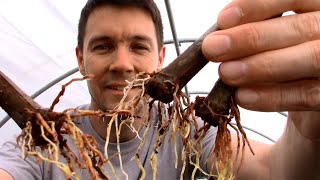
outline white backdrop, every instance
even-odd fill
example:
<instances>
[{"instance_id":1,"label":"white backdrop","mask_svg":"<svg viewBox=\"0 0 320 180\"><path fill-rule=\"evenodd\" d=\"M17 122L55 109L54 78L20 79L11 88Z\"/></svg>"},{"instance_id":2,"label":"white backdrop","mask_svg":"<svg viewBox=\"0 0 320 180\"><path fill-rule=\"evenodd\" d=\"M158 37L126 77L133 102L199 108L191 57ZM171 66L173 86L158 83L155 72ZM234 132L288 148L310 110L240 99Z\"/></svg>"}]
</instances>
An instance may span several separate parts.
<instances>
[{"instance_id":1,"label":"white backdrop","mask_svg":"<svg viewBox=\"0 0 320 180\"><path fill-rule=\"evenodd\" d=\"M26 1L16 0L2 0L0 3L0 70L10 78L22 89L28 94L31 95L51 81L77 66L74 50L75 49L77 33L77 25L80 11L86 0L30 0ZM179 39L190 38L197 38L211 26L215 23L218 13L230 0L171 0L171 5L176 26L177 34ZM277 113L270 113L254 112L241 109L242 120L243 124L267 135L276 140L281 134L285 125L285 117ZM59 111L69 107L74 107L80 104L88 103L90 98L87 92L86 84L82 82L80 83L75 83L68 87L66 92L55 110ZM218 64L210 63L188 84L189 91L210 91L214 83L218 79L217 68ZM81 77L77 72L76 74L57 84L35 99L40 104L45 107L49 106L57 94L60 89L62 84L73 77ZM12 119L0 129L0 145L14 134L19 133L19 129ZM164 32L165 40L171 40L172 36L164 1L162 0L155 0L159 6L163 17L164 25ZM175 47L172 44L167 46L166 65L176 57ZM268 143L271 142L254 134L249 133L249 137ZM7 114L0 108L0 121ZM191 44L181 44L182 51Z\"/></svg>"}]
</instances>

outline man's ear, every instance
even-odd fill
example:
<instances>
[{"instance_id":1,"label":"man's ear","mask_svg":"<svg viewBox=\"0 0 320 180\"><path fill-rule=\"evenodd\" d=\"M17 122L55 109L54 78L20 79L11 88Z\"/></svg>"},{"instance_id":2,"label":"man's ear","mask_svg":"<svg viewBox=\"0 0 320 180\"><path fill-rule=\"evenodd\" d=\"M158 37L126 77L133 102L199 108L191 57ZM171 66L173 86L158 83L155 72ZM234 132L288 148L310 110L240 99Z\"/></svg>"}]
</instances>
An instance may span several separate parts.
<instances>
[{"instance_id":1,"label":"man's ear","mask_svg":"<svg viewBox=\"0 0 320 180\"><path fill-rule=\"evenodd\" d=\"M161 69L162 69L162 68L164 61L165 56L166 48L167 47L163 46L160 51L159 53L159 57L158 68Z\"/></svg>"},{"instance_id":2,"label":"man's ear","mask_svg":"<svg viewBox=\"0 0 320 180\"><path fill-rule=\"evenodd\" d=\"M76 47L76 53L78 64L79 71L84 77L86 74L84 66L84 58L82 53L79 48L80 47Z\"/></svg>"}]
</instances>

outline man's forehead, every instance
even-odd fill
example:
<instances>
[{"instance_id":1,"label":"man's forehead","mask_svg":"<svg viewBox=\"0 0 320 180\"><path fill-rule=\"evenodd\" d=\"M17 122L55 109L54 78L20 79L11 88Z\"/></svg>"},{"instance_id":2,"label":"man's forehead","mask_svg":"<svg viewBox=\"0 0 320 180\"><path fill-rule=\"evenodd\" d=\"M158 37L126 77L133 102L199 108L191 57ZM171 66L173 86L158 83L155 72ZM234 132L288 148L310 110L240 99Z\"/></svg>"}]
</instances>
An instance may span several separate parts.
<instances>
[{"instance_id":1,"label":"man's forehead","mask_svg":"<svg viewBox=\"0 0 320 180\"><path fill-rule=\"evenodd\" d=\"M126 15L132 18L134 18L139 15L140 17L143 16L153 22L151 14L146 10L142 8L131 6L125 6L111 5L105 4L107 5L102 5L98 7L97 7L90 13L88 17L88 22L92 17L97 16L95 17L100 17L104 15L108 15L112 14L116 16L109 16L108 19L112 20L120 16Z\"/></svg>"},{"instance_id":2,"label":"man's forehead","mask_svg":"<svg viewBox=\"0 0 320 180\"><path fill-rule=\"evenodd\" d=\"M88 19L85 30L85 39L89 39L94 38L101 36L107 36L111 38L122 38L140 40L153 41L156 37L155 26L150 15L143 11L138 8L121 8L105 6L106 7L101 7L97 9L91 14Z\"/></svg>"}]
</instances>

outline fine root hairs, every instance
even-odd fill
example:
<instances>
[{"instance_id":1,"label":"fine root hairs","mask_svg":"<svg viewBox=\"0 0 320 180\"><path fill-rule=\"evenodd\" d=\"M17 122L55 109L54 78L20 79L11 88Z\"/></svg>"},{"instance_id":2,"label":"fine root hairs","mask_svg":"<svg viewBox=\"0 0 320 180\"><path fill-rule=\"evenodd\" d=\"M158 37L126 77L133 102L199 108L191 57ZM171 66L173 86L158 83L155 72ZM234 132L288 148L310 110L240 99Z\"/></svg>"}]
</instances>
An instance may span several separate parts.
<instances>
[{"instance_id":1,"label":"fine root hairs","mask_svg":"<svg viewBox=\"0 0 320 180\"><path fill-rule=\"evenodd\" d=\"M109 179L111 175L116 179L121 179L110 159L118 156L120 164L119 167L126 179L130 179L123 166L120 145L120 137L123 127L128 127L141 140L136 153L132 160L134 160L141 171L141 175L140 179L146 179L146 173L143 165L139 158L139 154L142 147L146 143L146 139L150 128L154 128L151 123L152 109L154 107L158 108L158 117L156 126L157 136L155 143L152 147L153 151L149 161L153 170L152 175L153 179L157 179L158 168L157 164L158 154L163 141L168 139L172 143L174 148L172 150L176 158L175 163L176 168L180 162L182 166L181 178L182 180L185 173L187 163L193 165L192 179L194 179L197 172L220 179L234 179L233 168L234 161L231 158L232 152L230 148L231 138L227 128L231 118L235 117L238 127L230 126L239 131L238 136L238 142L240 139L240 135L243 142L242 149L247 143L252 151L252 149L241 127L239 111L234 103L231 112L232 116L222 116L219 123L216 144L210 155L216 156L216 163L212 165L215 166L218 174L214 175L214 166L208 172L201 166L200 161L202 154L202 141L208 132L210 125L206 123L202 125L198 124L198 118L194 115L193 102L180 89L180 88L171 81L165 82L173 84L173 102L169 103L164 103L156 101L149 97L146 93L145 85L152 75L145 73L138 73L133 81L128 81L128 85L124 90L124 95L119 104L114 110L108 112L88 110L80 110L73 108L67 109L62 112L53 112L54 105L58 103L65 90L66 86L77 80L82 80L89 79L93 76L86 76L82 78L74 79L65 84L49 110L38 112L27 111L32 119L26 125L17 139L17 143L22 149L22 157L33 156L42 161L46 161L55 165L62 170L65 175L66 179L77 179L78 175L74 172L76 168L84 169L88 169L91 179ZM109 123L106 130L107 134L103 154L97 148L97 144L93 137L85 134L74 124L73 119L82 116L110 117ZM109 156L108 151L111 129L115 127L117 148L117 153ZM136 113L139 105L142 103L149 106L149 111L141 115ZM141 129L135 129L133 124L138 118L141 124L144 129L144 133L139 134ZM134 88L140 89L134 98L128 99L128 93ZM76 153L69 148L68 143L74 143L76 147ZM180 158L177 146L178 142L183 146ZM61 156L68 160L66 164L62 163L59 158ZM66 143L65 136L71 137L71 142ZM108 174L104 165L109 167L111 174ZM240 162L240 167L243 161L243 155ZM238 158L239 150L237 150L236 157ZM126 116L125 120L120 118ZM237 147L240 148L240 142Z\"/></svg>"}]
</instances>

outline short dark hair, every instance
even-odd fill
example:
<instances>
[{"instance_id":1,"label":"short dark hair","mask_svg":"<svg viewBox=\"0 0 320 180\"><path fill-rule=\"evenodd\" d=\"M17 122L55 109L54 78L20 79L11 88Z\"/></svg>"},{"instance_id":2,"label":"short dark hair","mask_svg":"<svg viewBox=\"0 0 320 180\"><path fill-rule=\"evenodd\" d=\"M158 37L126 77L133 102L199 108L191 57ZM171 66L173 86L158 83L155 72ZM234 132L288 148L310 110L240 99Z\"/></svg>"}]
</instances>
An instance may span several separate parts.
<instances>
[{"instance_id":1,"label":"short dark hair","mask_svg":"<svg viewBox=\"0 0 320 180\"><path fill-rule=\"evenodd\" d=\"M82 51L83 51L83 47L85 32L85 30L89 15L97 8L103 6L110 5L114 5L122 7L134 7L142 9L146 11L150 14L154 24L157 38L158 50L159 50L159 52L163 45L163 26L160 12L157 6L153 0L88 0L86 4L83 8L81 12L80 18L78 26L78 48Z\"/></svg>"}]
</instances>

